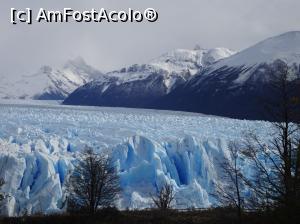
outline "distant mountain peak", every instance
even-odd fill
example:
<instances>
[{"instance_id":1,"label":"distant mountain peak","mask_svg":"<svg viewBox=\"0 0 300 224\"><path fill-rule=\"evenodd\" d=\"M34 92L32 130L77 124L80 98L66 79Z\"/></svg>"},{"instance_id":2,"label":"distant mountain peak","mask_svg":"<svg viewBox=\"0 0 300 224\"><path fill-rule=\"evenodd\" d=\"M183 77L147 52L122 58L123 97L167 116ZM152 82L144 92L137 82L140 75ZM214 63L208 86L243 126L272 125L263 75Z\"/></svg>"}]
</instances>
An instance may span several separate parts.
<instances>
[{"instance_id":1,"label":"distant mountain peak","mask_svg":"<svg viewBox=\"0 0 300 224\"><path fill-rule=\"evenodd\" d=\"M5 82L0 83L0 89L2 90L0 93L0 98L11 99L34 99L57 100L61 100L65 98L78 87L83 85L92 80L97 76L103 75L102 73L88 65L85 62L82 58L79 57L72 60L67 61L62 68L57 68L55 69L47 65L42 66L36 73L28 75L24 75L13 80L8 77L5 77Z\"/></svg>"},{"instance_id":2,"label":"distant mountain peak","mask_svg":"<svg viewBox=\"0 0 300 224\"><path fill-rule=\"evenodd\" d=\"M283 61L288 64L299 63L300 59L300 31L292 31L277 36L266 39L228 58L219 63L220 67L225 65L234 66L232 67L241 66L252 66L264 63L270 64L279 59Z\"/></svg>"},{"instance_id":3,"label":"distant mountain peak","mask_svg":"<svg viewBox=\"0 0 300 224\"><path fill-rule=\"evenodd\" d=\"M224 59L236 53L226 48L204 49L200 47L196 50L180 49L176 49L164 54L150 62L151 65L156 66L168 71L172 71L178 73L188 70L194 75L198 70L202 68L210 65L214 63L219 60Z\"/></svg>"}]
</instances>

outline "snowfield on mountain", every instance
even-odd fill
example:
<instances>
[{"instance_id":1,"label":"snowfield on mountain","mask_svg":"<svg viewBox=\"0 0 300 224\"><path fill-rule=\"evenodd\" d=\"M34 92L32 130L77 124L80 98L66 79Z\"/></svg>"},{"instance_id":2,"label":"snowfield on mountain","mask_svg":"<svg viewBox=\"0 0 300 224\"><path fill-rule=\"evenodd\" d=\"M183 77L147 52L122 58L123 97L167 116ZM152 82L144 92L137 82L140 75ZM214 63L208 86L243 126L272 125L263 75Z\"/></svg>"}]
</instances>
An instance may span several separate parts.
<instances>
[{"instance_id":1,"label":"snowfield on mountain","mask_svg":"<svg viewBox=\"0 0 300 224\"><path fill-rule=\"evenodd\" d=\"M7 195L4 212L9 215L19 215L43 212L47 213L58 212L65 210L65 186L66 180L80 151L87 145L99 151L107 150L113 157L121 179L122 194L117 206L122 209L131 208L145 208L153 206L150 194L154 194L164 183L172 184L176 192L176 204L177 208L196 207L207 207L214 203L214 199L210 194L214 189L214 183L219 180L218 161L228 156L228 143L232 140L240 140L243 136L243 132L253 131L262 137L267 137L270 129L270 123L259 121L236 120L191 113L164 111L117 108L79 107L52 105L25 105L9 103L0 105L0 176L6 180L3 190ZM247 162L243 167L247 171Z\"/></svg>"},{"instance_id":2,"label":"snowfield on mountain","mask_svg":"<svg viewBox=\"0 0 300 224\"><path fill-rule=\"evenodd\" d=\"M50 100L63 100L72 92L77 88L96 78L97 77L103 74L85 63L85 61L81 58L77 58L69 61L62 66L62 68L56 69L52 68L49 66L44 66L39 69L39 71L31 75L13 76L13 77L4 75L0 76L1 80L0 85L0 99L27 99Z\"/></svg>"},{"instance_id":3,"label":"snowfield on mountain","mask_svg":"<svg viewBox=\"0 0 300 224\"><path fill-rule=\"evenodd\" d=\"M114 72L109 73L107 78L90 82L74 91L64 102L64 104L73 105L108 106L118 106L136 108L149 108L195 112L241 119L261 120L266 118L264 114L264 108L261 103L262 97L266 97L268 101L275 97L272 91L272 82L280 75L278 71L286 64L289 68L289 79L299 86L300 81L300 32L296 31L269 38L237 53L224 48L205 50L198 48L194 50L176 50L153 60L148 65L136 65Z\"/></svg>"},{"instance_id":4,"label":"snowfield on mountain","mask_svg":"<svg viewBox=\"0 0 300 224\"><path fill-rule=\"evenodd\" d=\"M300 31L292 31L273 37L267 39L262 41L257 44L238 53L225 61L220 62L217 67L221 67L222 65L233 66L231 67L244 65L249 67L254 65L258 65L261 63L271 63L278 59L280 59L290 65L294 63L299 63L300 59L300 47L299 43L300 39Z\"/></svg>"},{"instance_id":5,"label":"snowfield on mountain","mask_svg":"<svg viewBox=\"0 0 300 224\"><path fill-rule=\"evenodd\" d=\"M174 50L150 61L148 64L136 64L120 70L107 73L98 79L80 87L71 94L63 103L67 104L101 106L115 106L141 108L148 108L155 107L155 102L163 96L170 92L179 85L184 83L191 77L208 66L222 59L230 56L236 53L225 48L204 49L198 47L193 50L181 49Z\"/></svg>"},{"instance_id":6,"label":"snowfield on mountain","mask_svg":"<svg viewBox=\"0 0 300 224\"><path fill-rule=\"evenodd\" d=\"M282 73L278 72L285 66L288 65L288 79L298 86L300 82L300 32L290 32L274 37L265 40L232 56L219 61L194 75L186 82L178 86L167 95L157 102L155 108L196 112L241 119L266 119L264 111L265 109L262 101L271 101L276 98L276 94L272 88L273 83Z\"/></svg>"}]
</instances>

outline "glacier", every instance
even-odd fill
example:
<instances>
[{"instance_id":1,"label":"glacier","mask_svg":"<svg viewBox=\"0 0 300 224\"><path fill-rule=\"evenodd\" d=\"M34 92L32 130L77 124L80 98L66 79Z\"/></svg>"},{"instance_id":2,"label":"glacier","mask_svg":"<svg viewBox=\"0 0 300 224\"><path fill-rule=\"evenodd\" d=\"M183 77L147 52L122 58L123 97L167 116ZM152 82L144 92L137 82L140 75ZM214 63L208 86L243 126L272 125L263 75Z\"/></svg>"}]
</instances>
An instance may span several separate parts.
<instances>
[{"instance_id":1,"label":"glacier","mask_svg":"<svg viewBox=\"0 0 300 224\"><path fill-rule=\"evenodd\" d=\"M17 104L13 103L0 104L0 176L6 181L2 189L7 196L4 202L2 211L5 215L14 216L39 213L58 213L65 210L65 186L68 176L74 167L74 163L85 146L89 146L99 151L106 150L111 153L119 173L122 190L117 206L122 209L139 209L153 206L151 196L166 183L172 184L176 193L176 207L180 208L203 207L211 206L215 201L210 194L214 188L214 184L219 178L218 161L229 156L227 148L229 141L242 139L244 132L253 131L262 136L268 137L267 132L271 127L270 122L237 120L192 113L136 109L68 106L41 104L33 105Z\"/></svg>"}]
</instances>

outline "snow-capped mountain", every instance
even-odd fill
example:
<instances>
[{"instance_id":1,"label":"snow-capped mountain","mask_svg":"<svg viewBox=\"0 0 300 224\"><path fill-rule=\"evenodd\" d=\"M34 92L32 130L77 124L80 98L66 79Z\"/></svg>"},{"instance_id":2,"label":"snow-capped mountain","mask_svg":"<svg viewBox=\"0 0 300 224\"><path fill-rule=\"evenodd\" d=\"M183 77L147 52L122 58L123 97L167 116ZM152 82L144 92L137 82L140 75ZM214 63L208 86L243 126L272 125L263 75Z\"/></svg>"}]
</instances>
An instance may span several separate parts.
<instances>
[{"instance_id":1,"label":"snow-capped mountain","mask_svg":"<svg viewBox=\"0 0 300 224\"><path fill-rule=\"evenodd\" d=\"M278 59L282 60L290 65L294 63L299 64L300 58L300 47L299 43L300 39L300 31L293 31L282 34L278 36L272 37L260 42L253 46L240 52L224 61L219 63L217 67L224 65L232 67L237 67L243 65L249 67L260 64L265 63L269 64L272 63Z\"/></svg>"},{"instance_id":2,"label":"snow-capped mountain","mask_svg":"<svg viewBox=\"0 0 300 224\"><path fill-rule=\"evenodd\" d=\"M300 32L294 31L267 39L247 49L235 54L227 49L221 48L206 50L199 48L192 50L178 50L165 54L146 65L137 65L107 74L106 79L91 82L79 88L64 101L68 104L134 107L139 108L151 108L197 112L243 119L266 119L264 106L261 101L267 98L276 98L271 89L271 84L275 79L282 67L287 64L289 68L289 79L298 85L300 78Z\"/></svg>"},{"instance_id":3,"label":"snow-capped mountain","mask_svg":"<svg viewBox=\"0 0 300 224\"><path fill-rule=\"evenodd\" d=\"M55 69L48 66L44 66L39 69L39 71L34 74L30 75L24 75L20 77L9 77L5 76L1 77L0 86L0 98L5 99L29 99L52 100L63 100L72 92L77 88L82 85L83 85L97 77L101 75L101 72L98 71L85 63L83 59L79 58L74 59L76 60L71 60L66 63L63 67L59 69Z\"/></svg>"},{"instance_id":4,"label":"snow-capped mountain","mask_svg":"<svg viewBox=\"0 0 300 224\"><path fill-rule=\"evenodd\" d=\"M79 88L70 95L64 102L65 104L111 106L139 107L146 108L150 107L161 97L172 91L175 87L185 82L196 73L219 60L236 53L224 48L219 48L207 50L205 49L197 48L193 50L178 49L163 55L151 61L147 64L135 65L116 71L108 73L97 80L91 82Z\"/></svg>"},{"instance_id":5,"label":"snow-capped mountain","mask_svg":"<svg viewBox=\"0 0 300 224\"><path fill-rule=\"evenodd\" d=\"M196 46L194 50L180 49L175 50L167 53L151 61L150 64L157 67L170 72L171 73L176 73L180 74L183 70L189 70L192 75L193 75L199 71L199 68L204 68L224 58L226 58L236 53L235 52L225 48L204 49L198 46Z\"/></svg>"},{"instance_id":6,"label":"snow-capped mountain","mask_svg":"<svg viewBox=\"0 0 300 224\"><path fill-rule=\"evenodd\" d=\"M278 36L270 38L234 55L216 63L195 75L185 83L179 86L175 89L159 103L158 107L168 109L190 111L200 112L210 114L246 119L265 119L265 109L262 100L276 97L271 89L271 83L279 73L277 72L285 65L289 65L289 79L297 84L300 79L300 32L289 32Z\"/></svg>"}]
</instances>

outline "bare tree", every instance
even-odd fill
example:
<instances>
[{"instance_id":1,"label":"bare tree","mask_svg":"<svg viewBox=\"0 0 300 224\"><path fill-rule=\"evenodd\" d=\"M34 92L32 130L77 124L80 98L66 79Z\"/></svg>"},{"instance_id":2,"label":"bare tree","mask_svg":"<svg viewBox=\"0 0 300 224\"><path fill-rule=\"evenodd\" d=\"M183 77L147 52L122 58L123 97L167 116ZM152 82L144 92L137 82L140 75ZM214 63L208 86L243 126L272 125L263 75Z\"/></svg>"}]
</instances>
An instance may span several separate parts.
<instances>
[{"instance_id":1,"label":"bare tree","mask_svg":"<svg viewBox=\"0 0 300 224\"><path fill-rule=\"evenodd\" d=\"M270 133L271 139L266 142L266 139L262 139L251 133L247 139L247 146L244 154L251 162L255 171L247 185L256 193L256 204L262 207L285 207L292 210L299 202L299 188L300 166L300 140L299 117L300 113L299 108L300 104L298 92L300 88L299 82L297 80L290 81L289 74L289 70L287 65L281 64L277 69L274 75L274 80L271 87L273 95L272 100L266 101L266 106L270 120L273 120L274 131Z\"/></svg>"},{"instance_id":2,"label":"bare tree","mask_svg":"<svg viewBox=\"0 0 300 224\"><path fill-rule=\"evenodd\" d=\"M218 200L218 202L223 206L228 206L236 208L238 220L241 222L242 215L242 211L244 207L245 201L243 196L242 191L245 187L245 178L242 172L240 162L239 164L240 154L240 147L237 142L230 142L228 149L230 153L230 158L224 158L224 160L219 162L219 165L221 169L222 177L222 183L215 183L215 192L211 194Z\"/></svg>"},{"instance_id":3,"label":"bare tree","mask_svg":"<svg viewBox=\"0 0 300 224\"><path fill-rule=\"evenodd\" d=\"M156 196L152 196L152 199L157 208L164 211L170 209L173 201L174 201L175 197L175 194L173 189L171 185L169 184L165 184L160 190L157 194Z\"/></svg>"},{"instance_id":4,"label":"bare tree","mask_svg":"<svg viewBox=\"0 0 300 224\"><path fill-rule=\"evenodd\" d=\"M5 183L4 179L2 178L0 178L0 190L2 188ZM0 202L4 200L5 196L5 194L1 192L0 193Z\"/></svg>"},{"instance_id":5,"label":"bare tree","mask_svg":"<svg viewBox=\"0 0 300 224\"><path fill-rule=\"evenodd\" d=\"M1 210L4 209L5 204L5 200L3 199L6 199L7 196L4 192L0 191L0 213L4 212ZM2 190L2 188L5 183L4 179L2 178L0 178L0 190Z\"/></svg>"},{"instance_id":6,"label":"bare tree","mask_svg":"<svg viewBox=\"0 0 300 224\"><path fill-rule=\"evenodd\" d=\"M75 168L69 179L67 186L69 195L68 198L68 207L72 209L82 209L87 210L91 213L95 213L99 207L106 207L114 205L114 203L120 191L119 180L116 170L112 163L111 159L107 156L103 154L98 154L94 152L92 148L87 148L82 154L82 155L78 162L75 166Z\"/></svg>"}]
</instances>

